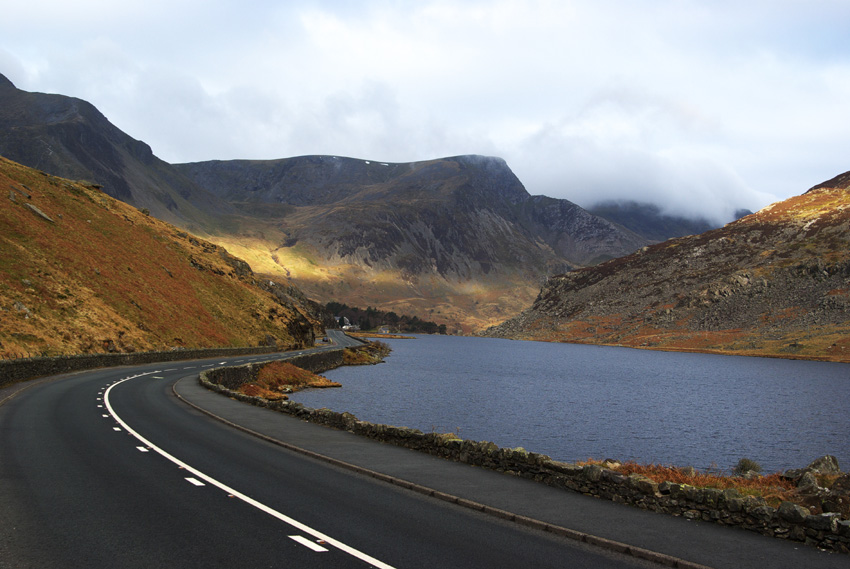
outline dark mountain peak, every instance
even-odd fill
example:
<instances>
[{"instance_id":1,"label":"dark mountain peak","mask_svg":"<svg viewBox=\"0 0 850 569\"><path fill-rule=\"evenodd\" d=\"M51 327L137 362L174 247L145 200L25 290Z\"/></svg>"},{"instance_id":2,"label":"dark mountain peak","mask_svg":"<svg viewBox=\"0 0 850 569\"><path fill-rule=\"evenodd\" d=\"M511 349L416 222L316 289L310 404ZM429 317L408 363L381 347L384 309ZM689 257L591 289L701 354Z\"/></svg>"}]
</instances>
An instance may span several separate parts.
<instances>
[{"instance_id":1,"label":"dark mountain peak","mask_svg":"<svg viewBox=\"0 0 850 569\"><path fill-rule=\"evenodd\" d=\"M504 158L475 155L464 155L448 158L443 160L457 163L469 178L470 184L467 189L473 189L478 196L487 199L496 198L506 200L512 204L522 203L531 197L524 186L510 168Z\"/></svg>"},{"instance_id":2,"label":"dark mountain peak","mask_svg":"<svg viewBox=\"0 0 850 569\"><path fill-rule=\"evenodd\" d=\"M175 166L204 188L220 197L233 202L284 204L299 206L337 203L353 199L382 199L405 196L412 199L453 195L462 200L505 200L518 204L530 196L502 158L468 155L405 163L396 163L328 155L309 155L275 160L240 160L199 162Z\"/></svg>"},{"instance_id":3,"label":"dark mountain peak","mask_svg":"<svg viewBox=\"0 0 850 569\"><path fill-rule=\"evenodd\" d=\"M505 160L499 157L482 155L471 154L469 155L460 155L442 159L456 162L463 165L485 169L494 170L499 170L509 168Z\"/></svg>"},{"instance_id":4,"label":"dark mountain peak","mask_svg":"<svg viewBox=\"0 0 850 569\"><path fill-rule=\"evenodd\" d=\"M12 90L16 90L15 85L6 77L2 74L0 74L0 91Z\"/></svg>"},{"instance_id":5,"label":"dark mountain peak","mask_svg":"<svg viewBox=\"0 0 850 569\"><path fill-rule=\"evenodd\" d=\"M590 208L590 212L627 228L653 241L665 241L671 238L697 234L719 227L703 218L696 219L667 214L658 205L630 200L613 200L600 203Z\"/></svg>"},{"instance_id":6,"label":"dark mountain peak","mask_svg":"<svg viewBox=\"0 0 850 569\"><path fill-rule=\"evenodd\" d=\"M233 209L200 189L169 165L156 158L148 145L129 136L114 125L93 105L80 99L62 95L23 91L16 88L4 76L0 78L0 154L19 163L65 178L86 180L100 184L107 194L138 207L148 208L156 217L176 223L209 224L209 211L228 212ZM192 202L203 203L203 212Z\"/></svg>"}]
</instances>

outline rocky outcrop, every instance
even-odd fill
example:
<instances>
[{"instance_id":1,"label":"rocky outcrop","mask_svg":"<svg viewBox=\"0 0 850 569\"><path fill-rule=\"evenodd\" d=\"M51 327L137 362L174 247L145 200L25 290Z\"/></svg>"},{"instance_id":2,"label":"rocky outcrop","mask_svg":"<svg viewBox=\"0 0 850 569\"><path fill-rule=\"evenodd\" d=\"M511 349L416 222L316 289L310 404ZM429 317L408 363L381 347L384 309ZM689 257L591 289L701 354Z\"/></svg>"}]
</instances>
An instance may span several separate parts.
<instances>
[{"instance_id":1,"label":"rocky outcrop","mask_svg":"<svg viewBox=\"0 0 850 569\"><path fill-rule=\"evenodd\" d=\"M850 519L850 473L844 473L840 470L837 459L833 456L827 455L817 459L803 469L792 469L783 473L783 477L793 482L796 486L796 491L799 496L798 503L805 506L813 513L838 514L844 519ZM834 478L829 486L820 486L819 478L823 480Z\"/></svg>"}]
</instances>

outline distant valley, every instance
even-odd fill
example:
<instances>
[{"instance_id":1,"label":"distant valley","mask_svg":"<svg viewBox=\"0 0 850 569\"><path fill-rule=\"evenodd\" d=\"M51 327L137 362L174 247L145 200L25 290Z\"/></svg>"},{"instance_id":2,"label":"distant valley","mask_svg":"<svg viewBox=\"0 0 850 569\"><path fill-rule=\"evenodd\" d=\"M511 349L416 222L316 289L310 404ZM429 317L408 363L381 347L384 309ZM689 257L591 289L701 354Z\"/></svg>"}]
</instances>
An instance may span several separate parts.
<instances>
[{"instance_id":1,"label":"distant valley","mask_svg":"<svg viewBox=\"0 0 850 569\"><path fill-rule=\"evenodd\" d=\"M157 158L148 146L118 130L89 103L65 96L23 92L0 75L0 155L39 170L34 171L4 160L10 204L3 227L4 253L2 308L8 317L2 347L89 350L104 346L124 351L174 345L250 342L303 343L329 320L312 300L417 317L451 333L480 333L509 338L610 344L649 348L850 360L850 174L841 175L804 193L718 228L704 221L667 216L658 205L631 202L599 204L590 212L566 200L530 195L505 162L499 158L467 155L408 163L390 163L336 156L307 156L260 161L240 160L169 164ZM189 287L180 298L193 302L171 312L175 325L186 309L211 327L198 336L196 326L169 331L167 321L153 327L146 319L168 313L164 301L146 297L146 287L168 296L172 278ZM110 279L100 279L97 272L102 267L124 267ZM159 276L140 288L138 273ZM109 322L107 330L88 327L96 320ZM31 207L40 208L54 223L40 219ZM198 275L216 280L191 285Z\"/></svg>"},{"instance_id":2,"label":"distant valley","mask_svg":"<svg viewBox=\"0 0 850 569\"><path fill-rule=\"evenodd\" d=\"M589 263L620 256L650 242L641 236L589 213L569 201L530 195L502 160L488 157L462 156L414 163L392 164L332 156L307 156L280 160L211 162L175 166L182 174L240 211L241 215L229 217L230 227L213 238L266 274L285 274L314 298L337 299L354 306L372 306L401 313L415 314L467 333L509 317L529 304L546 277Z\"/></svg>"},{"instance_id":3,"label":"distant valley","mask_svg":"<svg viewBox=\"0 0 850 569\"><path fill-rule=\"evenodd\" d=\"M220 245L247 261L257 273L300 287L310 298L411 314L446 325L451 332L471 333L517 314L532 302L541 284L552 275L627 254L655 240L588 211L566 200L530 195L502 159L466 155L399 165L333 156L309 156L268 161L230 161L172 165L157 158L149 146L121 132L92 105L77 98L21 91L0 75L0 155L51 174L100 184L107 194Z\"/></svg>"}]
</instances>

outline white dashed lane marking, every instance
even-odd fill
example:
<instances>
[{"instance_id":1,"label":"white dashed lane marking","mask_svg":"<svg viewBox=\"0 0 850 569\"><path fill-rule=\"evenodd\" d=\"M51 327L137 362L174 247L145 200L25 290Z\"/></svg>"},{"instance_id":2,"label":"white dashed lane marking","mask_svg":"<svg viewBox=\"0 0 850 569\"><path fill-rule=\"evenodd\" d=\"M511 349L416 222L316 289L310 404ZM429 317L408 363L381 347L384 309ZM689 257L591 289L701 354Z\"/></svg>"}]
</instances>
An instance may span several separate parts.
<instances>
[{"instance_id":1,"label":"white dashed lane marking","mask_svg":"<svg viewBox=\"0 0 850 569\"><path fill-rule=\"evenodd\" d=\"M289 538L304 546L316 552L327 552L327 549L317 544L302 536L298 535L290 535Z\"/></svg>"}]
</instances>

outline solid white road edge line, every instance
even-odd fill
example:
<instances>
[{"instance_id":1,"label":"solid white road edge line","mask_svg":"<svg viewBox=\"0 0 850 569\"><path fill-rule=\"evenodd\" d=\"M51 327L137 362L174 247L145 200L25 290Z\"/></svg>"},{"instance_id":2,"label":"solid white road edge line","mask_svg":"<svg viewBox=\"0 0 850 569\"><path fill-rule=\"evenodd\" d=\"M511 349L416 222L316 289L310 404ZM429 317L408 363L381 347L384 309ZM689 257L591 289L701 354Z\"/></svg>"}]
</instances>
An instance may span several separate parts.
<instances>
[{"instance_id":1,"label":"solid white road edge line","mask_svg":"<svg viewBox=\"0 0 850 569\"><path fill-rule=\"evenodd\" d=\"M395 569L394 567L378 560L277 511L242 493L222 483L187 464L155 445L131 428L115 411L109 399L110 392L116 386L131 379L142 376L162 372L158 370L125 378L114 383L105 391L104 400L107 409L117 422L123 426L126 431L138 439L142 444L158 453L170 461L190 472L199 478L235 497L315 538L324 542L380 569Z\"/></svg>"}]
</instances>

